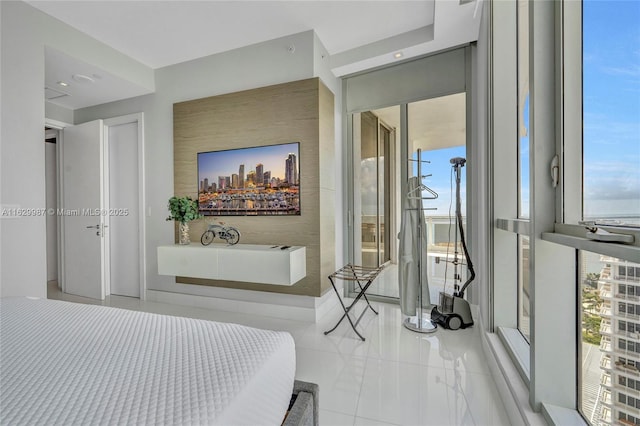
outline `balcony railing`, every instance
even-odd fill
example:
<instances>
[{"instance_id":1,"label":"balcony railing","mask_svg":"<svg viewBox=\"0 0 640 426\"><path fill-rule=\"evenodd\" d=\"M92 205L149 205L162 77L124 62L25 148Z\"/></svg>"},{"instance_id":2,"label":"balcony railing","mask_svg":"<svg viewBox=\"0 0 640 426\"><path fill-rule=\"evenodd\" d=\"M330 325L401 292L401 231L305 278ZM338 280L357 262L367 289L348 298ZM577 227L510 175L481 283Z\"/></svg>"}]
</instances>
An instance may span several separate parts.
<instances>
[{"instance_id":1,"label":"balcony railing","mask_svg":"<svg viewBox=\"0 0 640 426\"><path fill-rule=\"evenodd\" d=\"M640 303L640 297L636 295L631 295L623 293L616 293L615 296L616 299L624 300L625 301L629 301L633 302ZM601 294L602 296L602 292L601 290Z\"/></svg>"},{"instance_id":2,"label":"balcony railing","mask_svg":"<svg viewBox=\"0 0 640 426\"><path fill-rule=\"evenodd\" d=\"M640 370L634 365L625 363L625 362L620 361L616 361L614 364L616 369L617 370L621 371L627 374L633 375L635 377L640 376Z\"/></svg>"}]
</instances>

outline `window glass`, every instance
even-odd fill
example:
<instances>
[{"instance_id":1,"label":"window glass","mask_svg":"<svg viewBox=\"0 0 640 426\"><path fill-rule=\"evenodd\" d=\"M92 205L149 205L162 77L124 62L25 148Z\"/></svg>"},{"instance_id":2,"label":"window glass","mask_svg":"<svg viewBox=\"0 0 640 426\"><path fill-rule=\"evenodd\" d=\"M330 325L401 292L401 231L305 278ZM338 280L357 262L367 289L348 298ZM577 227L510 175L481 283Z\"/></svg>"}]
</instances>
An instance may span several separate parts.
<instances>
[{"instance_id":1,"label":"window glass","mask_svg":"<svg viewBox=\"0 0 640 426\"><path fill-rule=\"evenodd\" d=\"M529 254L529 236L519 235L518 238L518 320L518 328L527 341L530 342L530 287L529 283L530 279Z\"/></svg>"},{"instance_id":2,"label":"window glass","mask_svg":"<svg viewBox=\"0 0 640 426\"><path fill-rule=\"evenodd\" d=\"M518 214L520 218L529 218L529 181L529 106L530 98L529 75L529 15L528 11L529 5L529 0L519 0L517 11L517 45L518 79L518 178L519 182L518 195Z\"/></svg>"},{"instance_id":3,"label":"window glass","mask_svg":"<svg viewBox=\"0 0 640 426\"><path fill-rule=\"evenodd\" d=\"M640 281L626 275L620 275L618 271L634 269L639 265L627 261L589 252L582 251L579 258L580 262L579 274L581 331L580 395L580 411L589 423L595 425L610 423L611 413L619 420L624 420L620 415L621 411L640 404L636 398L640 383L636 378L640 376L640 304L640 297L636 296L640 289ZM603 400L603 395L607 392L617 395L616 399L608 403Z\"/></svg>"},{"instance_id":4,"label":"window glass","mask_svg":"<svg viewBox=\"0 0 640 426\"><path fill-rule=\"evenodd\" d=\"M640 226L640 48L640 1L583 1L583 216L585 220L596 220L606 223Z\"/></svg>"}]
</instances>

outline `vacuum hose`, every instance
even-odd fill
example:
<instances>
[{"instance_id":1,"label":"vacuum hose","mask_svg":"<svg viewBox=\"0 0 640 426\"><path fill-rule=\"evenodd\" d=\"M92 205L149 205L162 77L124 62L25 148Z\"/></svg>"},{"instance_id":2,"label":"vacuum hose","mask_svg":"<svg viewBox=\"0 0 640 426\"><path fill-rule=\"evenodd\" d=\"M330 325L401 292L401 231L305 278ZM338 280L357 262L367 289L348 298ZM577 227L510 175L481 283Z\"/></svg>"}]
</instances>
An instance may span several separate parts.
<instances>
[{"instance_id":1,"label":"vacuum hose","mask_svg":"<svg viewBox=\"0 0 640 426\"><path fill-rule=\"evenodd\" d=\"M461 177L460 169L464 166L466 160L460 157L456 157L449 160L453 166L455 171L456 185L456 219L460 234L462 247L469 272L470 273L468 278L459 291L454 292L454 296L460 297L464 297L464 293L466 289L475 278L475 274L473 266L466 244L462 222L460 189Z\"/></svg>"}]
</instances>

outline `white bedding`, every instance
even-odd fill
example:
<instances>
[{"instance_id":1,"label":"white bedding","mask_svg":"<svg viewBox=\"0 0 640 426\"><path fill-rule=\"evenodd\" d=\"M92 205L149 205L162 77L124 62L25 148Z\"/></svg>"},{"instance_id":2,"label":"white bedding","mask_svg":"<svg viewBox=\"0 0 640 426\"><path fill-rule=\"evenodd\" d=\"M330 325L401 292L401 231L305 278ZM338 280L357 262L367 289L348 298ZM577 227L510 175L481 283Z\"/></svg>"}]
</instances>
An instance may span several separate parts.
<instances>
[{"instance_id":1,"label":"white bedding","mask_svg":"<svg viewBox=\"0 0 640 426\"><path fill-rule=\"evenodd\" d=\"M25 298L2 298L0 302L0 425L186 424L201 425L281 425L291 396L295 371L295 354L293 338L287 333L262 330L236 325L50 300Z\"/></svg>"}]
</instances>

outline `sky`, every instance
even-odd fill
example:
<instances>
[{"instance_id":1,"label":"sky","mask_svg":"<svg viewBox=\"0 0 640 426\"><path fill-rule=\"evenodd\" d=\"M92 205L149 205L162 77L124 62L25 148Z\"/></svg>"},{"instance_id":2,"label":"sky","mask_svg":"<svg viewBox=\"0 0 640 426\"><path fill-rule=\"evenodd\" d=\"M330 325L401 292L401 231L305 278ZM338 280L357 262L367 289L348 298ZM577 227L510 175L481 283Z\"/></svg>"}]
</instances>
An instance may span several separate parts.
<instances>
[{"instance_id":1,"label":"sky","mask_svg":"<svg viewBox=\"0 0 640 426\"><path fill-rule=\"evenodd\" d=\"M626 0L613 1L585 0L583 6L583 164L583 211L585 219L630 217L640 217L640 1ZM520 191L521 195L520 206L521 217L529 217L529 134L520 137L520 164L521 176ZM527 96L523 115L525 128L529 129L529 100Z\"/></svg>"},{"instance_id":2,"label":"sky","mask_svg":"<svg viewBox=\"0 0 640 426\"><path fill-rule=\"evenodd\" d=\"M251 170L255 171L256 164L262 163L264 167L264 172L271 171L271 177L283 179L285 171L285 161L290 153L296 154L298 165L300 163L298 143L284 144L223 151L216 151L206 154L198 153L198 183L208 177L210 183L218 183L218 176L232 176L232 174L238 174L240 165L244 163L245 180L247 175Z\"/></svg>"},{"instance_id":3,"label":"sky","mask_svg":"<svg viewBox=\"0 0 640 426\"><path fill-rule=\"evenodd\" d=\"M431 162L422 165L422 175L432 174L421 182L438 194L438 198L422 200L426 216L453 216L455 212L455 182L451 173L452 169L450 159L456 157L465 157L465 146L460 146L451 148L423 151L422 159ZM362 214L367 215L376 215L377 192L377 171L375 158L366 158L361 161L361 170L360 175L361 185L360 189ZM465 189L466 165L462 168L461 181L461 209L463 216L466 216L466 194ZM417 176L417 167L414 161L412 176ZM426 197L431 195L426 191L421 195ZM413 158L418 156L414 151ZM379 167L383 166L382 159Z\"/></svg>"},{"instance_id":4,"label":"sky","mask_svg":"<svg viewBox=\"0 0 640 426\"><path fill-rule=\"evenodd\" d=\"M583 211L585 219L629 217L640 219L640 0L584 0L583 5L583 171ZM431 162L426 171L434 175L424 182L442 196L435 200L423 202L425 207L437 207L437 212L426 212L431 215L448 214L450 175L449 157L465 156L463 147L424 153ZM520 189L520 207L521 217L529 217L529 134L521 136L519 142L521 176ZM528 96L524 106L524 126L529 129L529 101Z\"/></svg>"},{"instance_id":5,"label":"sky","mask_svg":"<svg viewBox=\"0 0 640 426\"><path fill-rule=\"evenodd\" d=\"M430 162L422 165L422 174L425 175L431 174L432 176L423 179L423 184L431 189L438 194L437 198L422 201L425 209L436 209L434 210L426 210L425 214L429 216L447 216L455 214L455 180L452 174L452 166L450 159L456 157L461 157L466 158L466 150L464 146L455 147L435 150L423 151L422 155L423 159ZM467 169L466 165L462 167L461 180L461 209L463 216L466 216L466 173ZM417 175L417 168L414 164L414 170L413 175ZM422 196L428 196L428 192L424 192ZM414 159L416 155L414 152Z\"/></svg>"},{"instance_id":6,"label":"sky","mask_svg":"<svg viewBox=\"0 0 640 426\"><path fill-rule=\"evenodd\" d=\"M632 215L640 218L640 1L627 0L615 1L588 0L583 2L583 49L584 179L584 216L613 216Z\"/></svg>"}]
</instances>

